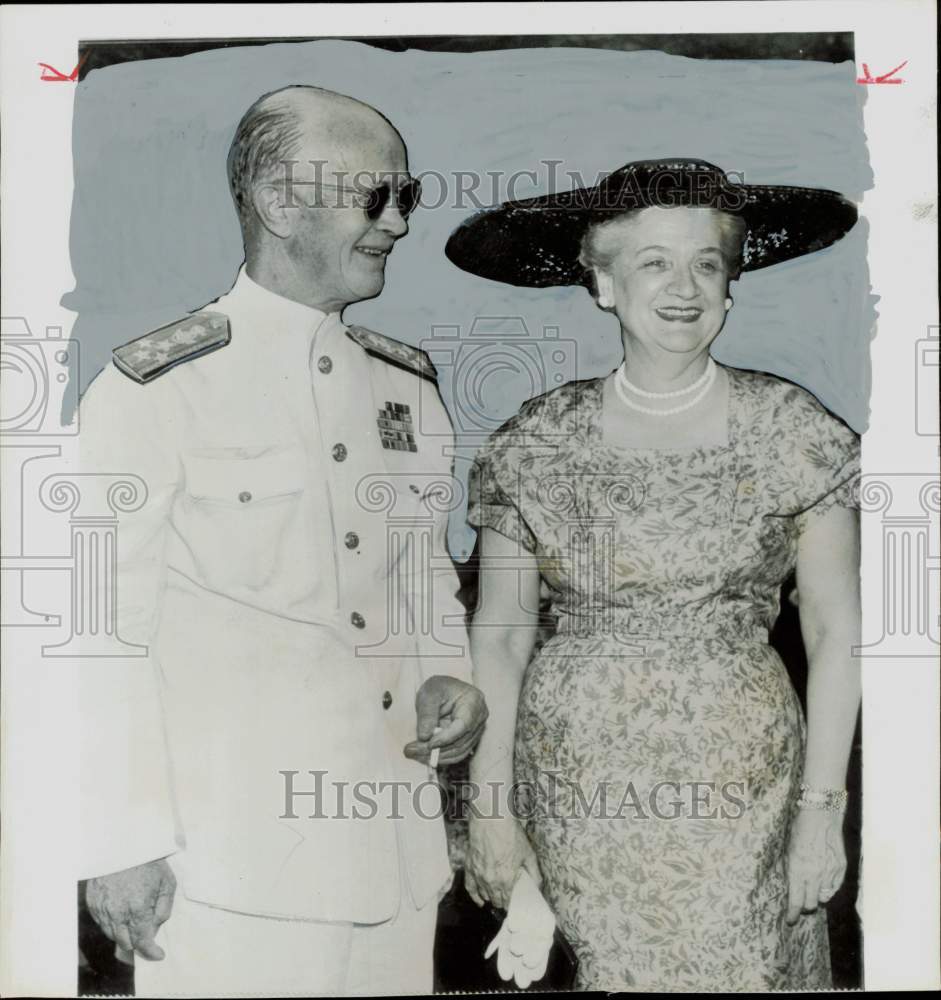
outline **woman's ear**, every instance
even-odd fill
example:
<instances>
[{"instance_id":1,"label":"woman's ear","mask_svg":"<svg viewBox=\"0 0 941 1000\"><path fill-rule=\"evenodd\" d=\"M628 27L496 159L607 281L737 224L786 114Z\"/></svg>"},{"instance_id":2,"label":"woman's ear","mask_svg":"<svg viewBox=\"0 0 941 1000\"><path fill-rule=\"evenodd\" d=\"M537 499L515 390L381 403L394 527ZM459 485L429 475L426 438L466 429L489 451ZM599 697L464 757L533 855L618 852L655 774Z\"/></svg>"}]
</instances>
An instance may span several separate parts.
<instances>
[{"instance_id":1,"label":"woman's ear","mask_svg":"<svg viewBox=\"0 0 941 1000\"><path fill-rule=\"evenodd\" d=\"M733 277L730 277L727 283L725 302L725 309L728 313L734 303L734 299L731 293L731 286L732 282L737 280L737 276Z\"/></svg>"},{"instance_id":2,"label":"woman's ear","mask_svg":"<svg viewBox=\"0 0 941 1000\"><path fill-rule=\"evenodd\" d=\"M284 200L285 186L274 184L261 184L255 188L252 194L252 201L257 216L264 228L274 235L283 239L291 234L292 226L291 214Z\"/></svg>"},{"instance_id":3,"label":"woman's ear","mask_svg":"<svg viewBox=\"0 0 941 1000\"><path fill-rule=\"evenodd\" d=\"M612 310L615 304L614 295L614 284L613 279L609 272L596 267L593 271L596 293L595 297L599 308L606 310Z\"/></svg>"}]
</instances>

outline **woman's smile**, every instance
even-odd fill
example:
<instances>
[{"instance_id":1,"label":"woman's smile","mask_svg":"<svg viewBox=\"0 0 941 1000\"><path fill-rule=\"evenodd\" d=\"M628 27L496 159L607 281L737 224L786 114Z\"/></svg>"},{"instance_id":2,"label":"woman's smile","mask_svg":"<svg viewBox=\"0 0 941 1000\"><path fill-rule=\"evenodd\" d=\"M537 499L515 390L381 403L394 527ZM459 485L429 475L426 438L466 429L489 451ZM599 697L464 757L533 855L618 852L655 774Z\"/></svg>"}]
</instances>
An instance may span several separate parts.
<instances>
[{"instance_id":1,"label":"woman's smile","mask_svg":"<svg viewBox=\"0 0 941 1000\"><path fill-rule=\"evenodd\" d=\"M703 309L695 307L664 306L655 308L656 314L662 319L668 322L695 323L703 314Z\"/></svg>"}]
</instances>

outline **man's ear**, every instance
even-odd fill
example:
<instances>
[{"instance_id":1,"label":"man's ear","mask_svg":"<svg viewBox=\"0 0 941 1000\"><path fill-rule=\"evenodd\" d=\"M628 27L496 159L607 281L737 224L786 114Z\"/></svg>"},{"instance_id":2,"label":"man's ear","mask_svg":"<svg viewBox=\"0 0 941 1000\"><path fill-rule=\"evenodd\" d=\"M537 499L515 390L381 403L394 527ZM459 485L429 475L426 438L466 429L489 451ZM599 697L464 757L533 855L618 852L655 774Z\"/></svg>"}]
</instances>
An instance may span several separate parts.
<instances>
[{"instance_id":1,"label":"man's ear","mask_svg":"<svg viewBox=\"0 0 941 1000\"><path fill-rule=\"evenodd\" d=\"M252 198L254 208L260 222L270 233L282 239L287 237L291 234L293 222L292 217L292 207L285 199L285 185L270 183L258 185L253 191ZM296 197L295 192L288 190L289 197Z\"/></svg>"}]
</instances>

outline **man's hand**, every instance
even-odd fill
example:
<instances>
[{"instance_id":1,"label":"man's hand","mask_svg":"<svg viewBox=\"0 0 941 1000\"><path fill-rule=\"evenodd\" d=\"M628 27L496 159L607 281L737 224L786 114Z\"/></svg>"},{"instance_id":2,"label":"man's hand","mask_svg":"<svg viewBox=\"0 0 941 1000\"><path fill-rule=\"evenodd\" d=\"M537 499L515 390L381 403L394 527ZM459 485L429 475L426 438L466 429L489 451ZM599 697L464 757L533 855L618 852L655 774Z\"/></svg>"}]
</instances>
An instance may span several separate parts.
<instances>
[{"instance_id":1,"label":"man's hand","mask_svg":"<svg viewBox=\"0 0 941 1000\"><path fill-rule=\"evenodd\" d=\"M149 960L162 960L166 954L154 939L157 930L170 916L177 881L166 860L157 860L106 876L89 879L86 884L86 903L90 913L103 932L129 955L136 953Z\"/></svg>"},{"instance_id":2,"label":"man's hand","mask_svg":"<svg viewBox=\"0 0 941 1000\"><path fill-rule=\"evenodd\" d=\"M423 683L416 696L417 724L417 739L404 747L405 756L428 764L432 750L439 748L438 765L454 764L471 754L480 738L489 712L483 694L475 687L456 678L444 675L434 675Z\"/></svg>"}]
</instances>

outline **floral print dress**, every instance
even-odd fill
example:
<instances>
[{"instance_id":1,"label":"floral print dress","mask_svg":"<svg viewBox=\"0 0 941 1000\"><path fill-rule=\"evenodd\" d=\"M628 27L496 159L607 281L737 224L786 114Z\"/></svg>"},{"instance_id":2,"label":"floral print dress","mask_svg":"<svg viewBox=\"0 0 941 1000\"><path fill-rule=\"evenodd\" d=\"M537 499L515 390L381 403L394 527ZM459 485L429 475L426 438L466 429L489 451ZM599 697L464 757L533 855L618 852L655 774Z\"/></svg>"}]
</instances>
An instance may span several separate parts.
<instances>
[{"instance_id":1,"label":"floral print dress","mask_svg":"<svg viewBox=\"0 0 941 1000\"><path fill-rule=\"evenodd\" d=\"M833 504L856 505L860 439L807 392L776 377L729 368L728 443L691 449L633 449L604 444L601 428L603 378L570 383L527 403L482 446L470 478L469 522L501 532L535 555L559 625L527 668L520 699L515 752L517 807L539 857L547 898L579 958L580 989L744 991L819 989L831 986L826 916L822 909L787 926L786 849L802 771L805 727L800 705L782 662L768 643L782 583L795 566L798 536L810 519Z\"/></svg>"}]
</instances>

